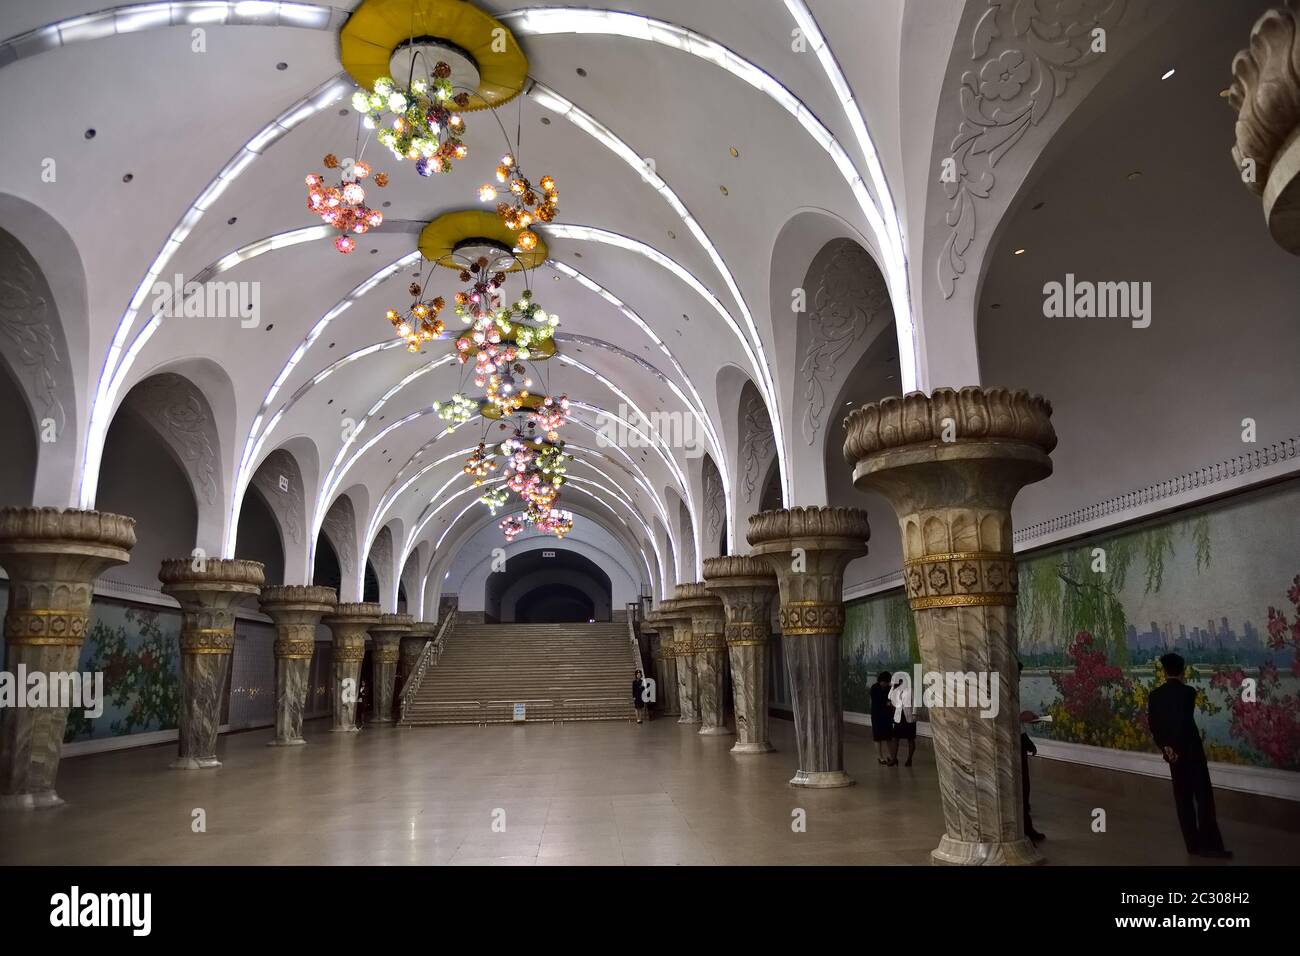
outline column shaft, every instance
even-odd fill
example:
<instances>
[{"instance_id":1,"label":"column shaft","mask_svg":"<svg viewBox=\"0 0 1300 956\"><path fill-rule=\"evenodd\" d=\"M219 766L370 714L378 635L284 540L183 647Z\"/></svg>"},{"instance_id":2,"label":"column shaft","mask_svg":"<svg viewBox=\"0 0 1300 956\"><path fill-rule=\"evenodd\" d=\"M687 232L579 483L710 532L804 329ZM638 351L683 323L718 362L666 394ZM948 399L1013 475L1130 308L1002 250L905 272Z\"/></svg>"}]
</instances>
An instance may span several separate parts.
<instances>
[{"instance_id":1,"label":"column shaft","mask_svg":"<svg viewBox=\"0 0 1300 956\"><path fill-rule=\"evenodd\" d=\"M337 603L337 595L333 588L309 586L273 586L264 588L260 600L262 610L274 619L278 631L274 646L276 690L275 705L275 734L269 746L298 746L306 743L301 731L307 702L310 667L315 647L315 631L322 615L333 610Z\"/></svg>"},{"instance_id":2,"label":"column shaft","mask_svg":"<svg viewBox=\"0 0 1300 956\"><path fill-rule=\"evenodd\" d=\"M736 754L765 753L774 750L768 738L769 665L767 645L770 639L770 618L771 598L777 587L776 578L766 560L752 556L723 556L704 560L705 586L720 598L724 609L724 634L731 671L737 741L731 751Z\"/></svg>"},{"instance_id":3,"label":"column shaft","mask_svg":"<svg viewBox=\"0 0 1300 956\"><path fill-rule=\"evenodd\" d=\"M47 688L62 688L77 670L91 609L94 580L106 569L126 562L135 543L134 520L119 515L48 508L0 508L0 561L9 577L8 608L5 619L5 669L16 678L20 668L29 676L42 675ZM55 788L69 706L87 704L83 690L82 700L47 699L45 706L12 706L0 710L0 808L38 808L62 805Z\"/></svg>"},{"instance_id":4,"label":"column shaft","mask_svg":"<svg viewBox=\"0 0 1300 956\"><path fill-rule=\"evenodd\" d=\"M364 657L366 636L369 628L379 622L381 612L379 604L346 602L338 605L334 613L323 620L333 634L332 689L332 709L331 732L355 733L360 730L357 721L357 706L359 698L361 668Z\"/></svg>"}]
</instances>

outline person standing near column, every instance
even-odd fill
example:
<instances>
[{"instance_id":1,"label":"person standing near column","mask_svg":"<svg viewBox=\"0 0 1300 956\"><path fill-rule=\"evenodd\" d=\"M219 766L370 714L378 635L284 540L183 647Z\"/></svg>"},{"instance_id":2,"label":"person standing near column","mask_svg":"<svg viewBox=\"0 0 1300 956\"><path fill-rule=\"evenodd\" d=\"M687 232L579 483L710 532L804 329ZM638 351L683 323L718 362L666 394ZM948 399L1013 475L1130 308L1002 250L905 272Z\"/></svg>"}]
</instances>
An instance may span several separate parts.
<instances>
[{"instance_id":1,"label":"person standing near column","mask_svg":"<svg viewBox=\"0 0 1300 956\"><path fill-rule=\"evenodd\" d=\"M643 721L643 713L645 708L644 693L644 684L642 678L642 672L636 669L632 683L632 691L633 703L636 713L636 722L640 725Z\"/></svg>"},{"instance_id":2,"label":"person standing near column","mask_svg":"<svg viewBox=\"0 0 1300 956\"><path fill-rule=\"evenodd\" d=\"M889 766L896 765L897 744L894 738L893 730L894 720L893 707L889 699L891 674L887 671L883 671L878 674L877 682L870 688L872 734L877 746L879 764Z\"/></svg>"},{"instance_id":3,"label":"person standing near column","mask_svg":"<svg viewBox=\"0 0 1300 956\"><path fill-rule=\"evenodd\" d=\"M1200 733L1193 718L1197 692L1184 682L1185 662L1181 655L1170 653L1162 656L1160 662L1165 674L1165 682L1150 692L1148 706L1148 722L1153 737L1170 769L1178 819L1189 854L1214 858L1231 858L1233 854L1224 848L1217 822L1212 785Z\"/></svg>"},{"instance_id":4,"label":"person standing near column","mask_svg":"<svg viewBox=\"0 0 1300 956\"><path fill-rule=\"evenodd\" d=\"M912 767L917 729L915 715L912 708L911 694L906 675L901 675L893 684L889 697L893 709L894 719L892 730L893 740L892 747L894 764L897 764L897 754L899 747L899 741L906 741L908 751L904 766Z\"/></svg>"}]
</instances>

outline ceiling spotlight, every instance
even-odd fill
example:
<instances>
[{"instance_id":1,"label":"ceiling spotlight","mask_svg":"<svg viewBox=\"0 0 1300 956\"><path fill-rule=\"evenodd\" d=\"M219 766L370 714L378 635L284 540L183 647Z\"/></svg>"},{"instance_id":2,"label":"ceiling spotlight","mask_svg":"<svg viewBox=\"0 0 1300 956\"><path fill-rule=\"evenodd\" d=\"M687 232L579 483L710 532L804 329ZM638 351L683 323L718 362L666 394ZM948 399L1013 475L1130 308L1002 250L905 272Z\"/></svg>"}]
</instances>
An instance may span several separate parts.
<instances>
[{"instance_id":1,"label":"ceiling spotlight","mask_svg":"<svg viewBox=\"0 0 1300 956\"><path fill-rule=\"evenodd\" d=\"M725 196L729 195L729 191L725 185L720 185L719 188L721 193Z\"/></svg>"},{"instance_id":2,"label":"ceiling spotlight","mask_svg":"<svg viewBox=\"0 0 1300 956\"><path fill-rule=\"evenodd\" d=\"M588 75L586 70L582 67L578 67L575 72L580 77L585 77Z\"/></svg>"},{"instance_id":3,"label":"ceiling spotlight","mask_svg":"<svg viewBox=\"0 0 1300 956\"><path fill-rule=\"evenodd\" d=\"M97 132L94 128L90 128L84 131L84 138L88 140L92 139L96 136Z\"/></svg>"},{"instance_id":4,"label":"ceiling spotlight","mask_svg":"<svg viewBox=\"0 0 1300 956\"><path fill-rule=\"evenodd\" d=\"M276 63L276 69L279 71L283 71L287 70L288 66L287 62L282 62Z\"/></svg>"},{"instance_id":5,"label":"ceiling spotlight","mask_svg":"<svg viewBox=\"0 0 1300 956\"><path fill-rule=\"evenodd\" d=\"M1129 173L1126 178L1131 181L1138 179L1142 176L1142 172L1140 170L1136 170Z\"/></svg>"},{"instance_id":6,"label":"ceiling spotlight","mask_svg":"<svg viewBox=\"0 0 1300 956\"><path fill-rule=\"evenodd\" d=\"M540 118L540 124L550 126L551 122L550 118L544 116Z\"/></svg>"},{"instance_id":7,"label":"ceiling spotlight","mask_svg":"<svg viewBox=\"0 0 1300 956\"><path fill-rule=\"evenodd\" d=\"M730 153L734 159L739 157L739 150L734 146L730 148Z\"/></svg>"},{"instance_id":8,"label":"ceiling spotlight","mask_svg":"<svg viewBox=\"0 0 1300 956\"><path fill-rule=\"evenodd\" d=\"M1160 79L1165 80L1171 77L1175 74L1175 70L1176 69L1172 68L1165 72Z\"/></svg>"},{"instance_id":9,"label":"ceiling spotlight","mask_svg":"<svg viewBox=\"0 0 1300 956\"><path fill-rule=\"evenodd\" d=\"M1018 256L1022 255L1026 252L1026 248L1020 248L1015 250L1014 251L1014 255Z\"/></svg>"}]
</instances>

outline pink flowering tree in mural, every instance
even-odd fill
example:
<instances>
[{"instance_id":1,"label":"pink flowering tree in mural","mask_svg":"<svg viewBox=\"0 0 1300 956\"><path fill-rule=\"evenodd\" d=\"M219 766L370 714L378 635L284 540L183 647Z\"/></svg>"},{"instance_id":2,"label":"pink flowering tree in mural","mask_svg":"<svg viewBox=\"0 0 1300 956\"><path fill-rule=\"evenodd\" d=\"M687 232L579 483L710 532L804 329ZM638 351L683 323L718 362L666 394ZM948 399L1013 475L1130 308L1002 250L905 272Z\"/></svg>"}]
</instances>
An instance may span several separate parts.
<instances>
[{"instance_id":1,"label":"pink flowering tree in mural","mask_svg":"<svg viewBox=\"0 0 1300 956\"><path fill-rule=\"evenodd\" d=\"M1300 770L1300 694L1283 692L1280 670L1276 662L1270 661L1260 667L1252 696L1245 693L1247 674L1241 669L1218 671L1211 684L1223 693L1230 715L1230 734L1263 758L1260 762L1279 769ZM1290 653L1289 672L1300 678L1300 575L1296 575L1286 593L1292 606L1289 619L1286 608L1268 607L1267 639L1270 650Z\"/></svg>"}]
</instances>

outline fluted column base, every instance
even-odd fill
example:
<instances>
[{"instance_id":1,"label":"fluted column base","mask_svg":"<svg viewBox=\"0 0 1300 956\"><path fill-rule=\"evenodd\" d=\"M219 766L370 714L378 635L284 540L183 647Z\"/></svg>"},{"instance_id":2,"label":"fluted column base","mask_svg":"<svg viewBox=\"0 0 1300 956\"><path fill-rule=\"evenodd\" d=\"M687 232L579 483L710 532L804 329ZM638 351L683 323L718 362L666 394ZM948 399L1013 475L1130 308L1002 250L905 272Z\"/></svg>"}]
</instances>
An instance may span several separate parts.
<instances>
[{"instance_id":1,"label":"fluted column base","mask_svg":"<svg viewBox=\"0 0 1300 956\"><path fill-rule=\"evenodd\" d=\"M829 634L813 634L784 637L782 642L790 683L799 754L799 770L790 782L796 786L822 788L850 786L854 782L843 770L843 716L840 679L840 632Z\"/></svg>"},{"instance_id":2,"label":"fluted column base","mask_svg":"<svg viewBox=\"0 0 1300 956\"><path fill-rule=\"evenodd\" d=\"M756 643L729 643L728 652L730 658L736 721L737 741L731 752L738 754L770 753L775 749L768 740L767 690L768 671L766 647Z\"/></svg>"},{"instance_id":3,"label":"fluted column base","mask_svg":"<svg viewBox=\"0 0 1300 956\"><path fill-rule=\"evenodd\" d=\"M1027 837L1007 842L974 842L958 840L946 834L940 840L939 846L930 853L933 865L969 866L986 865L1010 865L1019 866L1044 864L1045 860Z\"/></svg>"}]
</instances>

